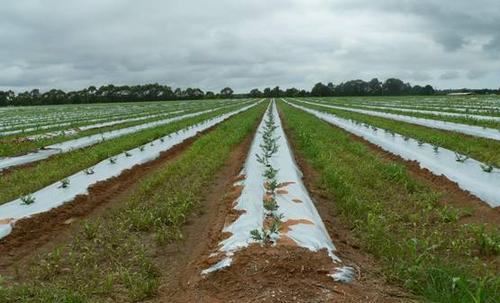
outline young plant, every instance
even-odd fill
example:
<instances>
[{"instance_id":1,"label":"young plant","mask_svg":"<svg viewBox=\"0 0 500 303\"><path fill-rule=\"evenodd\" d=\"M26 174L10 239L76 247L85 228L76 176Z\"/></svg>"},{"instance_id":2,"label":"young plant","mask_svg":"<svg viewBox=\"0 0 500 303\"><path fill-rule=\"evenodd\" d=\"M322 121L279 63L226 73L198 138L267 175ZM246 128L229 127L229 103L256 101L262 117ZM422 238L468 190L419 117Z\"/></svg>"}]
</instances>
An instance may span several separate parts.
<instances>
[{"instance_id":1,"label":"young plant","mask_svg":"<svg viewBox=\"0 0 500 303\"><path fill-rule=\"evenodd\" d=\"M492 166L494 165L488 164L480 164L481 169L485 172L490 173L492 172L494 167Z\"/></svg>"},{"instance_id":2,"label":"young plant","mask_svg":"<svg viewBox=\"0 0 500 303\"><path fill-rule=\"evenodd\" d=\"M273 198L269 199L267 199L263 200L263 202L265 210L269 212L270 213L277 211L279 207L276 200Z\"/></svg>"},{"instance_id":3,"label":"young plant","mask_svg":"<svg viewBox=\"0 0 500 303\"><path fill-rule=\"evenodd\" d=\"M87 175L91 175L95 173L94 169L91 167L92 168L88 168L84 170L85 174Z\"/></svg>"},{"instance_id":4,"label":"young plant","mask_svg":"<svg viewBox=\"0 0 500 303\"><path fill-rule=\"evenodd\" d=\"M21 198L22 204L25 205L30 205L34 203L35 201L35 197L30 194L27 195L22 197Z\"/></svg>"},{"instance_id":5,"label":"young plant","mask_svg":"<svg viewBox=\"0 0 500 303\"><path fill-rule=\"evenodd\" d=\"M266 166L270 166L268 158L264 156L261 156L257 154L255 154L257 161L257 162L262 164Z\"/></svg>"},{"instance_id":6,"label":"young plant","mask_svg":"<svg viewBox=\"0 0 500 303\"><path fill-rule=\"evenodd\" d=\"M278 171L279 170L272 168L274 167L268 167L264 173L263 176L268 179L272 179L276 178Z\"/></svg>"},{"instance_id":7,"label":"young plant","mask_svg":"<svg viewBox=\"0 0 500 303\"><path fill-rule=\"evenodd\" d=\"M111 157L110 159L109 157L109 162L112 164L116 164L117 160L115 157Z\"/></svg>"},{"instance_id":8,"label":"young plant","mask_svg":"<svg viewBox=\"0 0 500 303\"><path fill-rule=\"evenodd\" d=\"M69 187L70 183L69 179L65 178L67 179L63 179L61 182L61 186L60 184L59 188L65 188Z\"/></svg>"},{"instance_id":9,"label":"young plant","mask_svg":"<svg viewBox=\"0 0 500 303\"><path fill-rule=\"evenodd\" d=\"M463 163L464 162L468 159L469 159L469 157L465 155L462 155L458 153L455 153L456 161L459 162Z\"/></svg>"},{"instance_id":10,"label":"young plant","mask_svg":"<svg viewBox=\"0 0 500 303\"><path fill-rule=\"evenodd\" d=\"M280 184L276 179L272 179L268 181L267 186L269 191L274 194L277 188L278 188Z\"/></svg>"},{"instance_id":11,"label":"young plant","mask_svg":"<svg viewBox=\"0 0 500 303\"><path fill-rule=\"evenodd\" d=\"M273 219L273 220L269 229L269 234L279 234L279 231L282 225L282 221L279 219Z\"/></svg>"},{"instance_id":12,"label":"young plant","mask_svg":"<svg viewBox=\"0 0 500 303\"><path fill-rule=\"evenodd\" d=\"M125 155L126 157L130 157L133 155L131 153L127 151L126 153L125 151Z\"/></svg>"},{"instance_id":13,"label":"young plant","mask_svg":"<svg viewBox=\"0 0 500 303\"><path fill-rule=\"evenodd\" d=\"M145 150L145 146L140 146L139 149L141 152Z\"/></svg>"},{"instance_id":14,"label":"young plant","mask_svg":"<svg viewBox=\"0 0 500 303\"><path fill-rule=\"evenodd\" d=\"M263 228L260 232L258 229L253 229L255 230L250 231L251 237L253 240L261 242L264 242L267 237L266 234L266 232Z\"/></svg>"}]
</instances>

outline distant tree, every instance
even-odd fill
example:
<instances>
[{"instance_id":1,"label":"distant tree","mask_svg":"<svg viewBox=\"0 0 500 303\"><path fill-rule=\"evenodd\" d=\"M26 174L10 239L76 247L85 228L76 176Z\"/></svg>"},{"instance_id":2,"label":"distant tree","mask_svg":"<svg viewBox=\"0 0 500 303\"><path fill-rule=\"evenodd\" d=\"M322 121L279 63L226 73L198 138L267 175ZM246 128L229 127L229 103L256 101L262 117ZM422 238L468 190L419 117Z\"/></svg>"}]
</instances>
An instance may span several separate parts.
<instances>
[{"instance_id":1,"label":"distant tree","mask_svg":"<svg viewBox=\"0 0 500 303\"><path fill-rule=\"evenodd\" d=\"M268 98L271 97L272 97L271 90L272 89L268 87L264 89L263 93L264 97Z\"/></svg>"},{"instance_id":2,"label":"distant tree","mask_svg":"<svg viewBox=\"0 0 500 303\"><path fill-rule=\"evenodd\" d=\"M383 91L384 94L391 95L404 95L410 93L411 89L410 85L405 83L401 80L396 78L388 78L384 83L382 87Z\"/></svg>"},{"instance_id":3,"label":"distant tree","mask_svg":"<svg viewBox=\"0 0 500 303\"><path fill-rule=\"evenodd\" d=\"M316 84L315 84L311 91L311 96L319 97L328 96L332 96L333 94L333 93L328 86L325 85L320 82Z\"/></svg>"},{"instance_id":4,"label":"distant tree","mask_svg":"<svg viewBox=\"0 0 500 303\"><path fill-rule=\"evenodd\" d=\"M283 96L283 91L280 90L279 86L277 86L271 90L271 97L278 98L282 96Z\"/></svg>"},{"instance_id":5,"label":"distant tree","mask_svg":"<svg viewBox=\"0 0 500 303\"><path fill-rule=\"evenodd\" d=\"M256 89L252 89L249 93L249 97L255 98L259 98L262 97L263 94L259 89L255 88Z\"/></svg>"},{"instance_id":6,"label":"distant tree","mask_svg":"<svg viewBox=\"0 0 500 303\"><path fill-rule=\"evenodd\" d=\"M435 94L435 92L434 88L430 85L426 85L423 89L422 94L425 95L431 95Z\"/></svg>"},{"instance_id":7,"label":"distant tree","mask_svg":"<svg viewBox=\"0 0 500 303\"><path fill-rule=\"evenodd\" d=\"M303 89L301 90L300 91L298 95L300 97L306 97L310 95L310 93Z\"/></svg>"},{"instance_id":8,"label":"distant tree","mask_svg":"<svg viewBox=\"0 0 500 303\"><path fill-rule=\"evenodd\" d=\"M221 90L220 94L222 98L229 98L233 95L234 91L229 87L226 87Z\"/></svg>"},{"instance_id":9,"label":"distant tree","mask_svg":"<svg viewBox=\"0 0 500 303\"><path fill-rule=\"evenodd\" d=\"M332 93L333 93L335 89L335 85L331 82L330 81L327 85L327 86L330 90Z\"/></svg>"},{"instance_id":10,"label":"distant tree","mask_svg":"<svg viewBox=\"0 0 500 303\"><path fill-rule=\"evenodd\" d=\"M382 93L382 83L376 78L374 78L368 82L368 91L370 95L381 95Z\"/></svg>"},{"instance_id":11,"label":"distant tree","mask_svg":"<svg viewBox=\"0 0 500 303\"><path fill-rule=\"evenodd\" d=\"M13 102L15 97L15 93L14 92L9 90L10 91L0 91L0 106L5 106L14 105Z\"/></svg>"},{"instance_id":12,"label":"distant tree","mask_svg":"<svg viewBox=\"0 0 500 303\"><path fill-rule=\"evenodd\" d=\"M262 92L258 89L253 89L247 94L235 94L231 88L225 87L219 95L209 91L205 93L199 88L174 89L166 85L161 85L157 83L140 85L126 85L116 86L112 84L103 85L98 88L91 86L81 90L65 92L56 88L42 93L38 89L17 93L10 91L0 91L0 106L6 106L58 104L109 102L150 101L195 99L208 98L223 98L262 97L273 98L285 97L330 96L335 95L342 96L357 95L361 96L370 95L419 95L444 94L452 92L471 92L482 94L500 93L498 90L486 89L478 89L472 90L468 89L435 91L431 85L422 86L418 85L413 86L395 78L387 79L383 84L375 78L367 82L360 80L352 80L335 85L331 81L326 85L318 82L310 92L303 89L290 88L283 90L278 86L271 88L267 87Z\"/></svg>"},{"instance_id":13,"label":"distant tree","mask_svg":"<svg viewBox=\"0 0 500 303\"><path fill-rule=\"evenodd\" d=\"M299 95L300 91L298 89L294 88L289 88L285 90L284 95L286 97L299 97Z\"/></svg>"}]
</instances>

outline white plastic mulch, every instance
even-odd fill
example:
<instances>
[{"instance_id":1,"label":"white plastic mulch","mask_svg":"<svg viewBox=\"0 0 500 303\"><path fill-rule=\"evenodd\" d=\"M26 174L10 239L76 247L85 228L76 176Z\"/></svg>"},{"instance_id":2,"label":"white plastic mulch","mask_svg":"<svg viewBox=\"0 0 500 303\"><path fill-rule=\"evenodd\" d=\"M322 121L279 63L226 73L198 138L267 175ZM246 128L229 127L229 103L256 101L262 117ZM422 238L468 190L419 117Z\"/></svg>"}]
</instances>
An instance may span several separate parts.
<instances>
[{"instance_id":1,"label":"white plastic mulch","mask_svg":"<svg viewBox=\"0 0 500 303\"><path fill-rule=\"evenodd\" d=\"M123 171L131 168L136 165L145 163L153 160L159 157L161 153L182 142L185 140L194 136L198 133L222 122L230 117L247 110L259 103L253 103L232 112L227 113L186 128L162 138L153 141L143 146L143 150L139 147L127 151L128 157L125 153L103 160L92 167L93 173L89 174L85 169L68 177L69 185L66 189L61 187L61 182L57 182L50 185L33 193L34 203L27 205L23 204L21 198L11 201L0 206L0 238L9 234L16 220L28 217L40 213L48 211L74 199L77 195L88 194L88 188L94 184L120 175ZM116 163L111 163L111 158Z\"/></svg>"},{"instance_id":2,"label":"white plastic mulch","mask_svg":"<svg viewBox=\"0 0 500 303\"><path fill-rule=\"evenodd\" d=\"M336 116L333 114L323 112L285 101L288 104L312 114L319 118L337 126L366 140L393 154L400 156L404 159L418 162L421 168L427 169L437 176L442 175L452 181L457 183L460 188L469 192L487 203L492 207L500 206L500 169L495 169L489 173L484 171L480 166L485 164L473 159L468 159L463 162L457 161L455 152L444 148L439 147L436 151L433 146L395 133L387 132L382 129L378 129Z\"/></svg>"},{"instance_id":3,"label":"white plastic mulch","mask_svg":"<svg viewBox=\"0 0 500 303\"><path fill-rule=\"evenodd\" d=\"M278 237L286 236L295 242L297 246L306 248L312 251L326 250L334 262L340 262L339 258L334 254L335 248L325 227L302 181L302 174L294 161L293 155L286 139L274 101L268 110L273 112L276 123L275 138L277 136L278 152L272 155L270 163L273 168L278 169L277 180L281 183L289 184L279 189L285 190L278 193L276 197L279 208L277 212L283 214L283 222L290 220L298 220L294 222L308 222L290 225L288 233L279 232ZM202 271L202 274L207 274L231 265L233 256L235 252L244 248L257 241L252 239L250 232L254 230L262 230L266 212L263 206L263 198L266 192L264 185L266 178L262 175L266 169L265 165L258 162L255 155L261 153L260 146L263 142L262 133L265 117L260 124L241 174L243 180L236 184L243 186L241 194L235 202L234 209L243 213L232 223L224 227L223 232L227 232L232 235L219 243L219 250L211 255L214 256L223 255L223 259L214 265ZM350 282L354 276L354 270L348 266L337 269L332 278L339 281Z\"/></svg>"},{"instance_id":4,"label":"white plastic mulch","mask_svg":"<svg viewBox=\"0 0 500 303\"><path fill-rule=\"evenodd\" d=\"M7 168L17 166L34 162L48 158L53 155L61 153L65 153L74 150L90 146L101 142L141 131L146 129L168 124L177 121L197 116L214 111L221 107L211 109L187 114L175 117L160 120L120 129L113 130L92 135L78 138L47 146L35 152L19 156L0 158L0 171Z\"/></svg>"},{"instance_id":5,"label":"white plastic mulch","mask_svg":"<svg viewBox=\"0 0 500 303\"><path fill-rule=\"evenodd\" d=\"M370 110L366 110L354 108L331 105L319 103L300 100L297 101L308 104L313 105L330 108L348 111L379 117L390 119L433 128L457 132L473 136L496 140L500 140L500 130L496 129L450 122L431 119L408 116L400 114L395 114Z\"/></svg>"}]
</instances>

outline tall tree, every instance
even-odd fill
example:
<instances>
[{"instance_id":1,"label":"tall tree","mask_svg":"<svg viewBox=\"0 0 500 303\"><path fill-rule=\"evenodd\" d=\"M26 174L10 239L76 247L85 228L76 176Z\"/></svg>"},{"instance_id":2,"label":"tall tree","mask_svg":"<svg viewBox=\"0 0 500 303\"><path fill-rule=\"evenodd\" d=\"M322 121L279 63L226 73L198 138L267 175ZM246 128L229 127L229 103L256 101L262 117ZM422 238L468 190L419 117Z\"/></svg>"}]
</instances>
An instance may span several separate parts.
<instances>
[{"instance_id":1,"label":"tall tree","mask_svg":"<svg viewBox=\"0 0 500 303\"><path fill-rule=\"evenodd\" d=\"M221 90L220 94L222 98L228 98L232 97L232 96L234 92L230 87L226 87Z\"/></svg>"}]
</instances>

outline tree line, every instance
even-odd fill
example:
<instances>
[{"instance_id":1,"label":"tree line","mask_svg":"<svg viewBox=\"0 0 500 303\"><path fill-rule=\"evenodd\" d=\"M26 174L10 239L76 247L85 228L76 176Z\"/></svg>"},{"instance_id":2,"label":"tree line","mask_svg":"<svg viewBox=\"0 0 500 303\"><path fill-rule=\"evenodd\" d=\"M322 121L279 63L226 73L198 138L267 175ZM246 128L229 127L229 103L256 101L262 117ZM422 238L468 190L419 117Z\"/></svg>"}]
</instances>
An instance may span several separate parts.
<instances>
[{"instance_id":1,"label":"tree line","mask_svg":"<svg viewBox=\"0 0 500 303\"><path fill-rule=\"evenodd\" d=\"M169 86L156 84L150 84L130 86L126 85L121 86L109 85L105 85L98 88L91 86L82 90L66 92L58 89L54 89L41 93L39 89L35 89L17 94L12 91L0 91L0 106L46 105L63 104L83 104L92 103L154 101L177 100L209 99L214 98L228 98L232 96L234 92L231 88L227 87L216 93L209 91L205 92L198 88L188 88L183 90L179 88L173 89Z\"/></svg>"},{"instance_id":2,"label":"tree line","mask_svg":"<svg viewBox=\"0 0 500 303\"><path fill-rule=\"evenodd\" d=\"M375 78L367 82L362 80L352 80L335 85L331 82L326 84L320 83L315 84L310 91L294 88L281 89L280 87L266 88L262 91L256 88L247 93L237 94L229 87L223 88L220 92L204 91L198 88L174 89L166 85L150 84L130 86L126 85L119 86L111 85L104 85L100 87L91 86L82 90L65 92L58 89L53 89L43 93L36 89L16 94L12 91L0 91L0 106L50 105L55 104L81 104L92 103L144 101L187 100L225 98L241 98L250 97L254 98L275 97L303 97L312 96L316 97L329 96L363 96L428 95L439 93L430 85L421 86L417 85L413 86L396 78L390 78L382 82Z\"/></svg>"}]
</instances>

